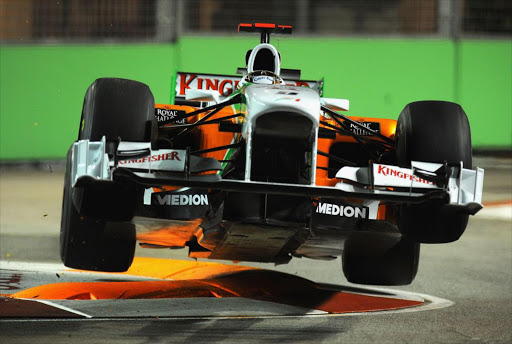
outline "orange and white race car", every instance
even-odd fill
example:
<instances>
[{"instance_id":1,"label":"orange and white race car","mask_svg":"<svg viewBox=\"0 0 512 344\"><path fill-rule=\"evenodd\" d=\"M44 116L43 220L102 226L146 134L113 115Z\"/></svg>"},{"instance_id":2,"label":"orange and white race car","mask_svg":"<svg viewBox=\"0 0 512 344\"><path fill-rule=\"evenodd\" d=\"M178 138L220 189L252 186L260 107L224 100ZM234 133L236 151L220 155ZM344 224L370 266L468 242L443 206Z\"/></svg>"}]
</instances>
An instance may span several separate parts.
<instances>
[{"instance_id":1,"label":"orange and white race car","mask_svg":"<svg viewBox=\"0 0 512 344\"><path fill-rule=\"evenodd\" d=\"M137 240L144 247L167 248L189 248L189 257L245 261L287 263L293 256L327 260L342 256L344 274L349 281L364 284L399 285L411 283L417 273L420 243L445 243L457 240L465 230L469 216L480 210L484 171L472 168L471 140L468 119L460 105L442 101L417 101L406 105L397 120L342 115L349 110L349 100L323 97L323 81L300 80L300 70L281 69L281 55L270 42L270 34L291 34L292 27L270 24L240 24L239 31L258 32L262 41L246 54L246 67L238 69L240 76L202 74L178 72L176 76L176 96L172 104L156 104L148 86L135 81L112 78L97 79L86 91L78 139L69 149L65 179L61 231L61 258L67 267L103 271L124 271L131 265Z\"/></svg>"}]
</instances>

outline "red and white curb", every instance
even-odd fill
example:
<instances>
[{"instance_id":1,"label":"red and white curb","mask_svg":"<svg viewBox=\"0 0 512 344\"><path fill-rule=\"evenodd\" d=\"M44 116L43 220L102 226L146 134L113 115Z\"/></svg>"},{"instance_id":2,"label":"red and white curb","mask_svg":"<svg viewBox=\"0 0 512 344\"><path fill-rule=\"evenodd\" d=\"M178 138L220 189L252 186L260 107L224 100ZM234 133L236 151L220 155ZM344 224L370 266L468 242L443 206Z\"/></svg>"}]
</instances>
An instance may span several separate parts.
<instances>
[{"instance_id":1,"label":"red and white curb","mask_svg":"<svg viewBox=\"0 0 512 344\"><path fill-rule=\"evenodd\" d=\"M24 318L43 319L100 319L149 317L170 318L208 318L326 316L353 316L413 312L433 310L451 306L454 302L433 296L406 291L380 288L351 288L318 284L295 276L268 270L255 269L204 279L180 280L162 279L124 274L97 273L69 270L60 264L53 264L0 261L0 289L1 297L0 318L7 319ZM205 298L204 290L212 292Z\"/></svg>"}]
</instances>

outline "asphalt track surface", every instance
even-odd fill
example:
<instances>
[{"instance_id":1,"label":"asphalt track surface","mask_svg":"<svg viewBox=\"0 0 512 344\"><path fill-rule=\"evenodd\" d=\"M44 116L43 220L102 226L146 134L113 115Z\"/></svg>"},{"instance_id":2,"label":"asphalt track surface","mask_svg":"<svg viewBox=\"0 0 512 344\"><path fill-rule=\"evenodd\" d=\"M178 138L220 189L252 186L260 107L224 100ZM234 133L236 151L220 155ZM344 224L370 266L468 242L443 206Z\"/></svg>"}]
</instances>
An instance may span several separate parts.
<instances>
[{"instance_id":1,"label":"asphalt track surface","mask_svg":"<svg viewBox=\"0 0 512 344\"><path fill-rule=\"evenodd\" d=\"M203 306L204 311L179 315L179 311L192 310L191 304L181 303L167 304L176 310L176 316L158 316L158 307L153 303L149 312L140 317L111 315L95 319L70 318L66 319L0 318L0 343L86 343L107 342L112 343L205 342L212 343L271 342L293 343L302 342L404 343L512 343L512 173L512 160L481 158L475 160L475 164L486 169L484 202L489 205L470 221L467 231L458 242L442 245L422 245L419 271L415 281L409 286L392 288L399 293L423 295L429 300L442 299L438 307L417 307L405 312L373 312L337 315L320 313L305 313L298 316L295 311L284 312L282 307L274 315L268 308L260 314L256 311L261 304L243 304L231 299L232 304L197 300L194 307ZM63 173L61 166L43 166L38 169L3 167L0 172L0 268L5 268L6 264L25 264L54 265L59 263L58 240ZM340 260L326 262L294 258L288 265L274 266L270 264L242 264L248 266L283 272L319 283L335 285L341 289L362 288L369 291L375 289L348 283L343 277ZM184 251L138 249L137 256L179 259L187 259ZM227 307L232 311L226 316L215 316ZM0 275L0 288L5 287L5 282ZM35 273L36 278L43 278L44 273Z\"/></svg>"}]
</instances>

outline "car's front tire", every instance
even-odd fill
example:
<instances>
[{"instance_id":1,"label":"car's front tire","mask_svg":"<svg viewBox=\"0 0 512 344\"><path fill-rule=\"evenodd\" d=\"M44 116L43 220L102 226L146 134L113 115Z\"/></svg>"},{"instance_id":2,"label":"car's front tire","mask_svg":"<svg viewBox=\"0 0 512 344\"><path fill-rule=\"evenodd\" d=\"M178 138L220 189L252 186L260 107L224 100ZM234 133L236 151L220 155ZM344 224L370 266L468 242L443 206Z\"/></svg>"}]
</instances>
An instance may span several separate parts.
<instances>
[{"instance_id":1,"label":"car's front tire","mask_svg":"<svg viewBox=\"0 0 512 344\"><path fill-rule=\"evenodd\" d=\"M472 168L471 136L468 118L460 105L454 103L441 101L418 101L407 105L400 114L397 125L397 159L399 166L410 167L412 161L458 164L462 161L464 168ZM468 222L468 215L454 212L441 204L431 203L419 205L402 205L398 212L398 224L403 234L412 240L423 243L446 243L458 240L465 230Z\"/></svg>"},{"instance_id":2,"label":"car's front tire","mask_svg":"<svg viewBox=\"0 0 512 344\"><path fill-rule=\"evenodd\" d=\"M135 226L130 222L122 222L132 218L134 213L139 194L134 186L127 183L113 184L115 187L103 189L93 189L86 186L73 190L71 178L72 155L70 149L67 158L62 211L60 242L60 253L64 265L73 268L98 271L125 271L130 267L134 256L136 240ZM88 89L85 95L79 131L79 140L99 141L106 137L106 152L113 155L117 140L154 143L156 139L156 119L154 115L154 98L148 86L136 81L113 78L102 78L95 81ZM76 208L76 204L80 204L80 211ZM89 216L83 216L85 212Z\"/></svg>"},{"instance_id":3,"label":"car's front tire","mask_svg":"<svg viewBox=\"0 0 512 344\"><path fill-rule=\"evenodd\" d=\"M60 243L60 255L64 265L71 268L96 271L118 272L125 271L129 268L133 260L136 242L135 235L135 226L128 222L109 222L80 216L72 201L71 170L71 148L68 153L65 176L61 220Z\"/></svg>"}]
</instances>

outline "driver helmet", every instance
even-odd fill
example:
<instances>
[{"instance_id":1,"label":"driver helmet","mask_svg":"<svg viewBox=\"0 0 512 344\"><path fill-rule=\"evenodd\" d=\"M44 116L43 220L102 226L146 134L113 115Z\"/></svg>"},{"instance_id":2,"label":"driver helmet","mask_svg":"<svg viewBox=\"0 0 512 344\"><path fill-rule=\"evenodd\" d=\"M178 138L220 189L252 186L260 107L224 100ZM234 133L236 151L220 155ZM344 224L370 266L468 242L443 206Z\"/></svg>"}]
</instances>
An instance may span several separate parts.
<instances>
[{"instance_id":1,"label":"driver helmet","mask_svg":"<svg viewBox=\"0 0 512 344\"><path fill-rule=\"evenodd\" d=\"M262 70L271 72L279 76L280 74L280 58L279 54L277 50L272 44L263 43L258 45L253 49L251 50L247 59L247 71L249 74L255 71Z\"/></svg>"},{"instance_id":2,"label":"driver helmet","mask_svg":"<svg viewBox=\"0 0 512 344\"><path fill-rule=\"evenodd\" d=\"M276 48L270 44L264 43L258 45L253 49L248 51L246 55L247 70L247 74L243 77L239 87L248 82L259 84L279 84L283 83L282 80L279 76L280 72L280 55Z\"/></svg>"}]
</instances>

